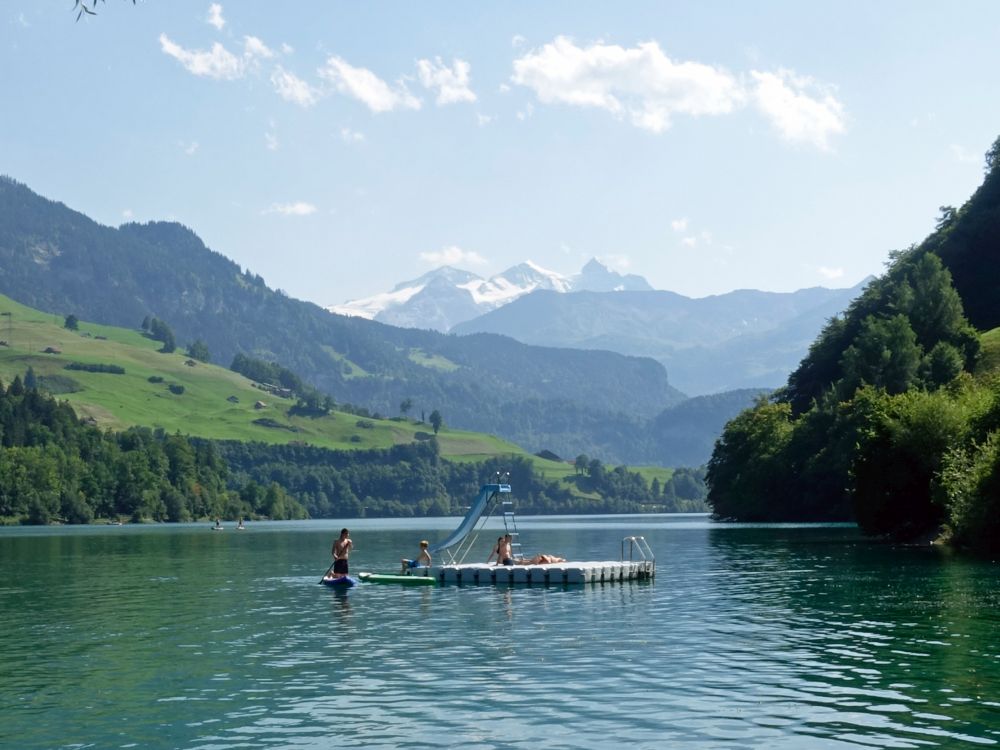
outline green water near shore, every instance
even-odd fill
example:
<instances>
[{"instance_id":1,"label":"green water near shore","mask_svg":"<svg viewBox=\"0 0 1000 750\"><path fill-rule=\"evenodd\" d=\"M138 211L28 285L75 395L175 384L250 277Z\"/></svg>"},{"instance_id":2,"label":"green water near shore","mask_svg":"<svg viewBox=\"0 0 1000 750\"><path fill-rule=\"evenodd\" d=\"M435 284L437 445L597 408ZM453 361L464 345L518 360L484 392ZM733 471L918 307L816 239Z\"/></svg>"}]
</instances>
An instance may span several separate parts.
<instances>
[{"instance_id":1,"label":"green water near shore","mask_svg":"<svg viewBox=\"0 0 1000 750\"><path fill-rule=\"evenodd\" d=\"M658 556L655 582L549 588L359 586L343 594L318 585L340 522L254 523L244 532L189 526L0 529L0 747L21 748L533 747L770 747L973 747L1000 744L1000 576L991 561L951 556L930 548L895 548L865 542L853 528L719 525L697 516L523 519L524 548L586 559L616 559L623 535L644 534ZM393 571L401 557L414 555L419 538L443 538L455 519L352 521L352 570ZM476 548L485 560L492 539L487 533Z\"/></svg>"}]
</instances>

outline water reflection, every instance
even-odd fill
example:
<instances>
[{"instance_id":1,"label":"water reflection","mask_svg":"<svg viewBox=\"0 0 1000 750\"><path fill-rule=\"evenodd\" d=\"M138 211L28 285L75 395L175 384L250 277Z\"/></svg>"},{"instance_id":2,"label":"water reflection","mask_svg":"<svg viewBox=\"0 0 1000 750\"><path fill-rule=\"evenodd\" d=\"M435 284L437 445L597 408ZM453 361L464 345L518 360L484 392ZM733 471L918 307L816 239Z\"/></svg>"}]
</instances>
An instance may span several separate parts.
<instances>
[{"instance_id":1,"label":"water reflection","mask_svg":"<svg viewBox=\"0 0 1000 750\"><path fill-rule=\"evenodd\" d=\"M332 598L332 607L333 619L336 624L345 628L350 626L351 614L351 610L350 593L349 589L344 589L332 588L331 592Z\"/></svg>"}]
</instances>

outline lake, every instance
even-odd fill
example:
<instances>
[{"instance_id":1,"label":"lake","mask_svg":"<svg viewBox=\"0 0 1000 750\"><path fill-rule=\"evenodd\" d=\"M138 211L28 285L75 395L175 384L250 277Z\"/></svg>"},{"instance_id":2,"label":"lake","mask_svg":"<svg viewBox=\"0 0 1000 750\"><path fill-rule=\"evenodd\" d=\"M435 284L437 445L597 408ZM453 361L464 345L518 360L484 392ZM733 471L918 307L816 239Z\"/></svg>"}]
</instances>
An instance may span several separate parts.
<instances>
[{"instance_id":1,"label":"lake","mask_svg":"<svg viewBox=\"0 0 1000 750\"><path fill-rule=\"evenodd\" d=\"M889 547L864 540L852 526L719 525L702 516L519 518L525 551L554 553L577 559L618 559L622 536L644 534L658 558L655 581L551 588L358 586L344 593L319 586L340 521L249 523L247 531L210 532L208 525L33 528L0 528L0 746L14 748L330 748L335 747L596 748L618 747L763 748L982 747L1000 743L1000 581L996 564L927 548ZM420 538L442 539L458 519L365 520L349 522L355 545L351 570L393 571L402 556L414 556ZM475 548L484 561L497 534L488 529Z\"/></svg>"}]
</instances>

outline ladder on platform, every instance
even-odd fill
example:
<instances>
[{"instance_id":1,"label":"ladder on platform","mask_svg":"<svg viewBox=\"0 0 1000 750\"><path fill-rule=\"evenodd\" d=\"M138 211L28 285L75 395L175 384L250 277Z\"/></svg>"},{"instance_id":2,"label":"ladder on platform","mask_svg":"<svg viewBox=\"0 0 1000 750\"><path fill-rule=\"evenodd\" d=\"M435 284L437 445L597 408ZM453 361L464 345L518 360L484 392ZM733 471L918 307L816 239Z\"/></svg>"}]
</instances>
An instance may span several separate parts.
<instances>
[{"instance_id":1,"label":"ladder on platform","mask_svg":"<svg viewBox=\"0 0 1000 750\"><path fill-rule=\"evenodd\" d=\"M508 495L501 500L502 513L505 531L506 534L510 534L511 538L511 549L512 559L516 561L523 559L522 546L519 539L515 514L513 508L513 502Z\"/></svg>"}]
</instances>

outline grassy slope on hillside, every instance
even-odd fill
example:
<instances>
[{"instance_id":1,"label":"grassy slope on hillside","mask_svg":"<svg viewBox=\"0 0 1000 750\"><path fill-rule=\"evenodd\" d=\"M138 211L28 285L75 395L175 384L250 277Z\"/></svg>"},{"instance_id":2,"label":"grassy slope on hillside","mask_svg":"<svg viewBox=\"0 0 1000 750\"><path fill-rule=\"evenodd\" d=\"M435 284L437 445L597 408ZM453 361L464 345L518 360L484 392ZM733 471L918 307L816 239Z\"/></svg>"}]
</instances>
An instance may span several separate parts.
<instances>
[{"instance_id":1,"label":"grassy slope on hillside","mask_svg":"<svg viewBox=\"0 0 1000 750\"><path fill-rule=\"evenodd\" d=\"M121 429L137 424L206 438L283 443L298 441L332 449L377 448L413 441L417 432L430 432L430 427L406 421L366 419L338 412L319 418L288 416L287 411L293 402L264 393L239 374L214 365L198 362L191 365L182 351L164 355L156 350L161 345L136 331L81 322L78 331L65 330L62 318L35 311L0 295L0 342L0 379L9 384L17 374L24 378L29 365L37 375L69 377L83 387L79 392L59 394L58 398L68 400L81 417L92 417L100 426ZM444 429L440 437L443 455L523 453L517 446L492 436ZM125 368L125 375L68 370L64 367L73 361L85 364L114 364ZM260 419L272 420L276 427L253 424ZM179 395L168 390L171 384L185 387ZM253 407L259 400L268 406L259 410ZM162 382L149 382L150 377L163 378ZM44 353L47 348L57 349L59 353Z\"/></svg>"},{"instance_id":2,"label":"grassy slope on hillside","mask_svg":"<svg viewBox=\"0 0 1000 750\"><path fill-rule=\"evenodd\" d=\"M355 415L338 412L319 418L287 416L291 402L260 391L247 378L218 366L199 362L191 366L182 350L167 355L157 351L161 344L136 331L80 321L77 332L64 328L63 318L28 308L0 294L0 348L0 380L8 384L19 374L23 379L30 365L38 376L70 377L83 388L79 392L58 394L58 398L67 400L82 418L91 417L101 426L118 430L140 425L199 437L284 444L297 441L332 449L382 448L414 441L418 432L431 433L431 426L398 419L360 419ZM472 462L503 455L528 456L519 446L489 434L450 429L445 425L438 437L441 455L451 460ZM575 474L572 464L529 456L543 477L557 481ZM64 369L70 362L119 365L127 371L122 375ZM669 468L650 467L638 469L649 482L656 475L662 483L673 473ZM178 396L169 390L169 385L182 385L185 391ZM273 420L273 427L253 423L260 419ZM268 405L264 409L254 409L257 400ZM151 383L149 377L161 377L163 382ZM60 353L44 353L50 346ZM237 404L227 400L235 395Z\"/></svg>"},{"instance_id":3,"label":"grassy slope on hillside","mask_svg":"<svg viewBox=\"0 0 1000 750\"><path fill-rule=\"evenodd\" d=\"M985 373L1000 370L1000 328L995 328L980 335L981 349L981 355L977 367L977 374Z\"/></svg>"}]
</instances>

